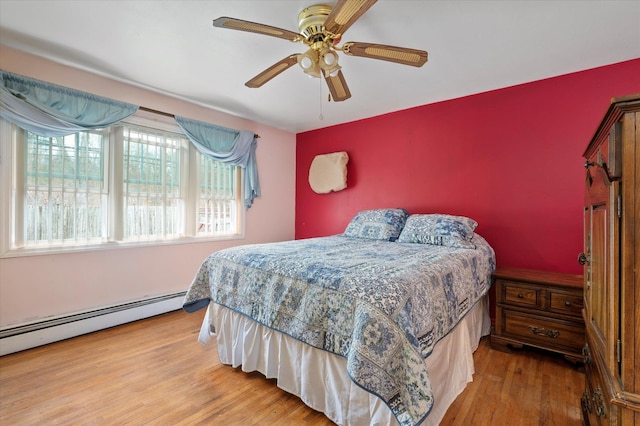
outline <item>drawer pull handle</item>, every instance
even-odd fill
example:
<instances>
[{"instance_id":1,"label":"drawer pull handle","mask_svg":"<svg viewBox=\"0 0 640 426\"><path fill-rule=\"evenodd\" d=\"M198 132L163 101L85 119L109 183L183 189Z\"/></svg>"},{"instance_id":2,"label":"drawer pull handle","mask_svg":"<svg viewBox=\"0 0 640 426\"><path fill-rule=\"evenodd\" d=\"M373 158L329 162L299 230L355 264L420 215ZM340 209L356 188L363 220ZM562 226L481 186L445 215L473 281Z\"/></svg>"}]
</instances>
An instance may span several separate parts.
<instances>
[{"instance_id":1,"label":"drawer pull handle","mask_svg":"<svg viewBox=\"0 0 640 426\"><path fill-rule=\"evenodd\" d=\"M592 396L592 402L594 402L596 415L599 417L607 418L607 413L602 392L598 385Z\"/></svg>"},{"instance_id":2,"label":"drawer pull handle","mask_svg":"<svg viewBox=\"0 0 640 426\"><path fill-rule=\"evenodd\" d=\"M532 325L529 325L529 330L534 334L551 338L556 338L559 336L560 332L556 330L548 330L544 327L540 328L537 327Z\"/></svg>"},{"instance_id":3,"label":"drawer pull handle","mask_svg":"<svg viewBox=\"0 0 640 426\"><path fill-rule=\"evenodd\" d=\"M565 301L564 304L566 307L571 307L572 305L573 304L569 301Z\"/></svg>"},{"instance_id":4,"label":"drawer pull handle","mask_svg":"<svg viewBox=\"0 0 640 426\"><path fill-rule=\"evenodd\" d=\"M521 293L517 294L517 296L519 299L523 299L524 297L525 296Z\"/></svg>"},{"instance_id":5,"label":"drawer pull handle","mask_svg":"<svg viewBox=\"0 0 640 426\"><path fill-rule=\"evenodd\" d=\"M582 353L584 361L585 366L586 365L591 363L591 355L588 346L584 346L582 349Z\"/></svg>"},{"instance_id":6,"label":"drawer pull handle","mask_svg":"<svg viewBox=\"0 0 640 426\"><path fill-rule=\"evenodd\" d=\"M585 409L590 413L592 412L591 398L587 390L582 394L581 401Z\"/></svg>"}]
</instances>

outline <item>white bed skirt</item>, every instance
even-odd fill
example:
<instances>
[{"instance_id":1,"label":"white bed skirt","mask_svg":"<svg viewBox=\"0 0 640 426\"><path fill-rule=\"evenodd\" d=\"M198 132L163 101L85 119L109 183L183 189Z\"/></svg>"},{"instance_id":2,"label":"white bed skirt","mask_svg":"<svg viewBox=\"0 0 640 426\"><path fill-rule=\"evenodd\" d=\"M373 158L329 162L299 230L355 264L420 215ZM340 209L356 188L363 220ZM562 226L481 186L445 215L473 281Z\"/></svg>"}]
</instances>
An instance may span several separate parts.
<instances>
[{"instance_id":1,"label":"white bed skirt","mask_svg":"<svg viewBox=\"0 0 640 426\"><path fill-rule=\"evenodd\" d=\"M323 413L336 424L346 426L397 425L397 421L386 404L381 400L353 383L346 373L346 360L338 355L314 348L288 336L263 326L240 314L212 303L207 310L202 326L199 340L206 345L212 336L210 323L214 327L217 337L217 345L220 362L235 367L241 366L244 372L259 371L268 378L276 378L278 387L301 398L306 405ZM447 336L437 343L431 355L425 360L429 373L435 400L432 410L423 425L438 425L451 404L472 379L474 371L473 352L477 349L480 338L490 333L490 321L488 309L488 298L485 297Z\"/></svg>"}]
</instances>

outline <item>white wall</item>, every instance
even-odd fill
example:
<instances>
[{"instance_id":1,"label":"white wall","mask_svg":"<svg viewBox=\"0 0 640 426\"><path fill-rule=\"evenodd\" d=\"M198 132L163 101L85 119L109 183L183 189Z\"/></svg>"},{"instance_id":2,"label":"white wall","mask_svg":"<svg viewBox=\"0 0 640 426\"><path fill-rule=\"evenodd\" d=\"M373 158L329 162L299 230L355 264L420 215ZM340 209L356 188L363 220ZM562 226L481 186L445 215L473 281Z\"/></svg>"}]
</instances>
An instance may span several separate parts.
<instances>
[{"instance_id":1,"label":"white wall","mask_svg":"<svg viewBox=\"0 0 640 426\"><path fill-rule=\"evenodd\" d=\"M55 316L64 315L186 290L200 264L209 253L233 245L294 239L295 189L295 134L236 117L165 95L125 84L0 46L0 69L154 109L236 129L251 130L259 134L257 157L262 194L247 212L245 240L197 243L103 250L75 253L4 258L0 259L0 327L14 326Z\"/></svg>"}]
</instances>

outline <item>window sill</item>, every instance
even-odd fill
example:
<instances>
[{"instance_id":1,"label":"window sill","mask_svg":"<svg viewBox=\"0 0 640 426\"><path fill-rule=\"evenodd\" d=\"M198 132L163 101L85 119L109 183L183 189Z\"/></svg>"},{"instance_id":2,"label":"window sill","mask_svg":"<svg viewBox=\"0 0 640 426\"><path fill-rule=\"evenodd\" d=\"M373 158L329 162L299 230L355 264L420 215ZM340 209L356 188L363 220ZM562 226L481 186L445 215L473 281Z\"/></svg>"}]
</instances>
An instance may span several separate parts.
<instances>
[{"instance_id":1,"label":"window sill","mask_svg":"<svg viewBox=\"0 0 640 426\"><path fill-rule=\"evenodd\" d=\"M123 249L152 247L176 245L200 243L217 242L236 240L241 240L246 237L242 234L236 234L232 235L199 237L184 237L168 240L130 241L109 242L83 245L70 246L40 247L11 249L6 251L0 255L0 259L58 254L81 253L96 251L116 250Z\"/></svg>"}]
</instances>

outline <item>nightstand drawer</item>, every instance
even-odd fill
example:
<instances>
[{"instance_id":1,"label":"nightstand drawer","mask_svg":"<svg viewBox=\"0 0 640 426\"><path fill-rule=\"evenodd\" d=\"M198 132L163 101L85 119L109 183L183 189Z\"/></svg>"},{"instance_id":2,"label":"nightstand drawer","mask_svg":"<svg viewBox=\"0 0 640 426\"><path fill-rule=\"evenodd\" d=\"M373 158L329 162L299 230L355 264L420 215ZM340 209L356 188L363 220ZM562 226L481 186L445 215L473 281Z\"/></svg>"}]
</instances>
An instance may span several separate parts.
<instances>
[{"instance_id":1,"label":"nightstand drawer","mask_svg":"<svg viewBox=\"0 0 640 426\"><path fill-rule=\"evenodd\" d=\"M560 353L573 362L581 362L583 358L581 352L585 339L584 324L581 313L583 306L583 276L516 268L497 268L494 274L496 293L496 311L495 326L491 335L491 344L492 348L509 352L514 348L520 348L526 345L554 351Z\"/></svg>"},{"instance_id":2,"label":"nightstand drawer","mask_svg":"<svg viewBox=\"0 0 640 426\"><path fill-rule=\"evenodd\" d=\"M581 317L581 313L583 306L583 298L581 293L579 294L563 292L549 291L550 299L550 310L555 312L572 315L579 317Z\"/></svg>"},{"instance_id":3,"label":"nightstand drawer","mask_svg":"<svg viewBox=\"0 0 640 426\"><path fill-rule=\"evenodd\" d=\"M584 328L581 324L544 317L537 316L515 311L503 310L503 334L540 347L552 349L561 348L579 353L585 342L585 335Z\"/></svg>"},{"instance_id":4,"label":"nightstand drawer","mask_svg":"<svg viewBox=\"0 0 640 426\"><path fill-rule=\"evenodd\" d=\"M502 283L504 291L504 296L502 300L503 303L533 308L540 308L540 292L538 289L508 281L503 281Z\"/></svg>"}]
</instances>

